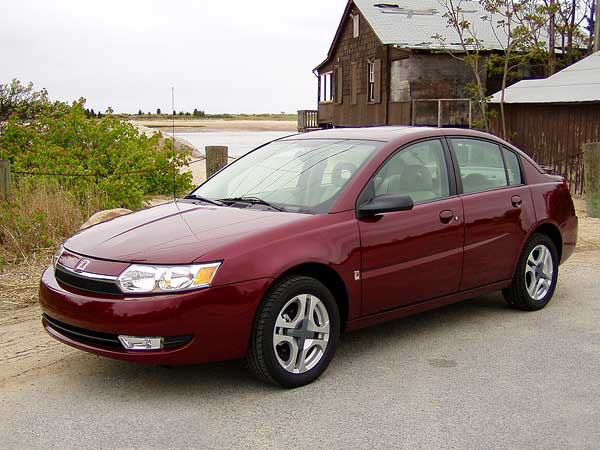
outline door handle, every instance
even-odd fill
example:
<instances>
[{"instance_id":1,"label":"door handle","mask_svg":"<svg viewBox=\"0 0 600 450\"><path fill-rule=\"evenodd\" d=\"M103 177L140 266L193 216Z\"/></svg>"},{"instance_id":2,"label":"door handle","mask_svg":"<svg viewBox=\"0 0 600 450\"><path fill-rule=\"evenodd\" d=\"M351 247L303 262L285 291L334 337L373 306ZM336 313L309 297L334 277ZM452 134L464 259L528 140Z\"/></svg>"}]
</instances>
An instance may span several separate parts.
<instances>
[{"instance_id":1,"label":"door handle","mask_svg":"<svg viewBox=\"0 0 600 450\"><path fill-rule=\"evenodd\" d=\"M453 211L447 210L442 210L439 215L441 223L449 223L452 219L454 216L454 215Z\"/></svg>"},{"instance_id":2,"label":"door handle","mask_svg":"<svg viewBox=\"0 0 600 450\"><path fill-rule=\"evenodd\" d=\"M513 207L520 207L521 203L522 205L522 200L520 196L519 195L515 195L511 197L511 200Z\"/></svg>"}]
</instances>

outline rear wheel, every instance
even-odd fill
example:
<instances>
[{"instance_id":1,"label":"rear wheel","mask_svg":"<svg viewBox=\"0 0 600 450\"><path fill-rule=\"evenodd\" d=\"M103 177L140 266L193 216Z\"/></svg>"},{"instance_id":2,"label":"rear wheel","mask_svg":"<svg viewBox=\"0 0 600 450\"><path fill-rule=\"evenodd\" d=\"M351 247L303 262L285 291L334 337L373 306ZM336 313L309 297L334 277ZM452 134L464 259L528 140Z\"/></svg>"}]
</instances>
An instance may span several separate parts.
<instances>
[{"instance_id":1,"label":"rear wheel","mask_svg":"<svg viewBox=\"0 0 600 450\"><path fill-rule=\"evenodd\" d=\"M290 388L304 385L316 380L326 368L334 355L340 331L340 320L337 305L333 296L327 287L315 279L303 276L292 276L276 282L266 295L256 316L251 340L246 360L246 364L252 374L264 381Z\"/></svg>"},{"instance_id":2,"label":"rear wheel","mask_svg":"<svg viewBox=\"0 0 600 450\"><path fill-rule=\"evenodd\" d=\"M553 242L548 236L541 234L534 234L527 242L520 257L511 286L503 290L503 294L506 300L510 305L520 309L529 311L538 310L546 306L552 298L556 285L558 274L558 259L556 247Z\"/></svg>"}]
</instances>

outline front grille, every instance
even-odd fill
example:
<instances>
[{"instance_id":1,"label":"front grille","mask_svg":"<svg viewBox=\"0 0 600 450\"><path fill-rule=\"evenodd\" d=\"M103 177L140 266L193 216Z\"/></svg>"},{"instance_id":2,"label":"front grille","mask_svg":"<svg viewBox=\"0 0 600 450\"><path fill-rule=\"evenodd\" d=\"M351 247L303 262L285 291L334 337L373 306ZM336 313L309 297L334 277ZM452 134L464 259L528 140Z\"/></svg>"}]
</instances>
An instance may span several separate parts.
<instances>
[{"instance_id":1,"label":"front grille","mask_svg":"<svg viewBox=\"0 0 600 450\"><path fill-rule=\"evenodd\" d=\"M103 348L111 348L124 349L118 338L118 335L93 331L80 328L70 325L64 323L52 318L46 314L43 314L43 317L50 328L62 335L77 342Z\"/></svg>"},{"instance_id":2,"label":"front grille","mask_svg":"<svg viewBox=\"0 0 600 450\"><path fill-rule=\"evenodd\" d=\"M118 334L104 333L80 328L59 321L43 313L43 318L49 327L61 335L80 343L100 348L125 350L118 338ZM193 336L186 335L182 336L163 337L163 350L171 350L183 346L191 341Z\"/></svg>"},{"instance_id":3,"label":"front grille","mask_svg":"<svg viewBox=\"0 0 600 450\"><path fill-rule=\"evenodd\" d=\"M92 279L66 272L57 265L55 272L55 276L57 281L80 290L88 291L97 293L113 295L122 295L122 292L114 282Z\"/></svg>"}]
</instances>

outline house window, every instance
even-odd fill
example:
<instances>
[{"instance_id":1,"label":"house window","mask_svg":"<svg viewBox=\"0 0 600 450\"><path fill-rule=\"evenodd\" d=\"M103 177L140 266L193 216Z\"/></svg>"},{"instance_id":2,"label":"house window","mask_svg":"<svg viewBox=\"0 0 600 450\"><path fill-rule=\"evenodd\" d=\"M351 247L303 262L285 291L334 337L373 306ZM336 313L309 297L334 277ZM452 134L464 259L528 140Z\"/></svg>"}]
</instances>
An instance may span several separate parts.
<instances>
[{"instance_id":1,"label":"house window","mask_svg":"<svg viewBox=\"0 0 600 450\"><path fill-rule=\"evenodd\" d=\"M375 100L375 63L371 61L369 61L367 66L368 68L368 101L370 102L374 102Z\"/></svg>"},{"instance_id":2,"label":"house window","mask_svg":"<svg viewBox=\"0 0 600 450\"><path fill-rule=\"evenodd\" d=\"M357 14L356 14L352 16L353 26L353 36L354 38L358 38L359 36L359 17L361 17Z\"/></svg>"},{"instance_id":3,"label":"house window","mask_svg":"<svg viewBox=\"0 0 600 450\"><path fill-rule=\"evenodd\" d=\"M332 102L334 98L333 72L328 72L320 75L320 102Z\"/></svg>"}]
</instances>

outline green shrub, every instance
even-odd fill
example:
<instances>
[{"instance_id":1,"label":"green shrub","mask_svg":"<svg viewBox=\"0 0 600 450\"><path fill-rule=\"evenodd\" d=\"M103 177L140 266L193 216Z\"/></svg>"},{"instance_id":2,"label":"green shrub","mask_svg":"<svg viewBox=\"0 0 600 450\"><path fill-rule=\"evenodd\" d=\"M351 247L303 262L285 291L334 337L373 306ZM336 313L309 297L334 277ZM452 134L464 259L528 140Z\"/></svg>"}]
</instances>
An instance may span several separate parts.
<instances>
[{"instance_id":1,"label":"green shrub","mask_svg":"<svg viewBox=\"0 0 600 450\"><path fill-rule=\"evenodd\" d=\"M0 264L25 259L39 251L48 251L77 230L88 217L101 210L121 207L131 209L142 209L145 198L155 195L174 194L180 195L191 190L192 173L180 173L180 167L188 165L189 152L173 151L171 140L165 140L158 133L149 138L132 125L112 115L109 108L105 116L85 110L83 99L70 105L60 102L49 103L44 90L39 96L29 85L26 92L28 101L22 101L6 113L8 118L0 130L0 159L10 160L13 177L13 200L0 202ZM1 98L6 97L5 92L14 92L0 89Z\"/></svg>"},{"instance_id":2,"label":"green shrub","mask_svg":"<svg viewBox=\"0 0 600 450\"><path fill-rule=\"evenodd\" d=\"M0 159L8 159L11 163L11 169L18 178L19 172L46 173L55 174L56 182L80 200L81 193L90 191L102 193L103 203L99 206L104 209L120 207L135 209L141 208L145 196L157 194L172 194L174 188L178 195L191 189L191 173L179 174L179 168L188 164L189 153L173 152L171 141L161 140L158 134L148 137L138 131L133 125L106 114L101 120L86 118L83 99L71 105L55 104L47 108L34 119L24 122L14 115L9 119L0 138Z\"/></svg>"}]
</instances>

